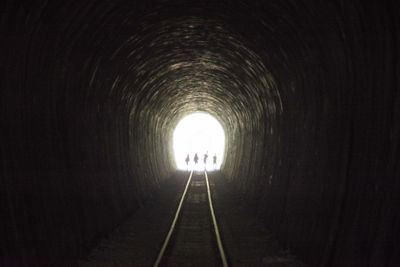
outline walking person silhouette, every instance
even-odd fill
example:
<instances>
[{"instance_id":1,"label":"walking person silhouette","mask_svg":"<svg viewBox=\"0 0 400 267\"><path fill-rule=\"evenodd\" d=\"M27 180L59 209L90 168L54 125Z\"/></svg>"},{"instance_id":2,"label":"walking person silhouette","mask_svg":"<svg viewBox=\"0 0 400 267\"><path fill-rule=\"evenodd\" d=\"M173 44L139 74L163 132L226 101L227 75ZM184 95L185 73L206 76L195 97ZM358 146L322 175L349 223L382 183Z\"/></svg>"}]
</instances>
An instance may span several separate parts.
<instances>
[{"instance_id":1,"label":"walking person silhouette","mask_svg":"<svg viewBox=\"0 0 400 267\"><path fill-rule=\"evenodd\" d=\"M217 159L216 153L215 155L214 153L213 160L214 169L216 169L216 165Z\"/></svg>"},{"instance_id":2,"label":"walking person silhouette","mask_svg":"<svg viewBox=\"0 0 400 267\"><path fill-rule=\"evenodd\" d=\"M205 155L204 153L204 168L206 171L206 166L208 155L208 150Z\"/></svg>"},{"instance_id":3,"label":"walking person silhouette","mask_svg":"<svg viewBox=\"0 0 400 267\"><path fill-rule=\"evenodd\" d=\"M187 156L185 160L187 167L187 172L188 170L188 164L190 160L189 155L188 153Z\"/></svg>"}]
</instances>

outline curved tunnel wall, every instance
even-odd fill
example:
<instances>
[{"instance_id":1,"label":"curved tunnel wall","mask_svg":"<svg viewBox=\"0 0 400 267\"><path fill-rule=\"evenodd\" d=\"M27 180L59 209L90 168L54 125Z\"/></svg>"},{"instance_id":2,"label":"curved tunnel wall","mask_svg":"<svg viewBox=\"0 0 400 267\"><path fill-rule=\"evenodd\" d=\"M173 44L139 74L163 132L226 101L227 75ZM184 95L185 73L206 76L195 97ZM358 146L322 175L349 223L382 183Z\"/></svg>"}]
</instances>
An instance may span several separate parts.
<instances>
[{"instance_id":1,"label":"curved tunnel wall","mask_svg":"<svg viewBox=\"0 0 400 267\"><path fill-rule=\"evenodd\" d=\"M19 261L28 264L33 259L53 263L62 259L69 260L83 254L94 240L109 231L143 204L162 181L174 173L171 139L174 127L183 116L196 111L208 112L222 122L227 136L227 154L222 170L275 233L283 245L292 250L312 266L340 266L348 264L394 266L398 258L399 217L395 211L398 191L399 138L398 53L399 24L394 3L364 5L357 2L332 1L328 3L288 1L272 1L249 4L241 2L168 2L156 1L139 4L126 1L57 4L44 1L42 5L22 4L15 1L7 4L1 18L2 45L1 60L2 113L1 152L3 171L0 181L3 237L0 256L4 263Z\"/></svg>"}]
</instances>

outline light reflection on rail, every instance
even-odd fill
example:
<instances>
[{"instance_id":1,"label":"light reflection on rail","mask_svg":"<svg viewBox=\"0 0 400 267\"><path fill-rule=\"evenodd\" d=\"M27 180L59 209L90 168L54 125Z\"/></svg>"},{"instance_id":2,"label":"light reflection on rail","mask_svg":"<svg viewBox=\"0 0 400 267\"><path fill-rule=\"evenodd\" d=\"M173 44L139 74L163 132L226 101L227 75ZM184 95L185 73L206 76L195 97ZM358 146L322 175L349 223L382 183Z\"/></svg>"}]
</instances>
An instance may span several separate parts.
<instances>
[{"instance_id":1,"label":"light reflection on rail","mask_svg":"<svg viewBox=\"0 0 400 267\"><path fill-rule=\"evenodd\" d=\"M170 228L156 259L153 265L154 267L158 267L162 261L166 250L170 242L172 236L174 232L184 202L188 192L189 186L191 182L193 174L193 169L190 174L183 193L181 198L176 212ZM222 266L226 267L228 264L227 260L221 239L217 222L213 206L209 182L207 173L208 172L204 171L204 176L205 182L207 189L208 201L210 213L214 229L215 236L218 248L220 258L222 262Z\"/></svg>"}]
</instances>

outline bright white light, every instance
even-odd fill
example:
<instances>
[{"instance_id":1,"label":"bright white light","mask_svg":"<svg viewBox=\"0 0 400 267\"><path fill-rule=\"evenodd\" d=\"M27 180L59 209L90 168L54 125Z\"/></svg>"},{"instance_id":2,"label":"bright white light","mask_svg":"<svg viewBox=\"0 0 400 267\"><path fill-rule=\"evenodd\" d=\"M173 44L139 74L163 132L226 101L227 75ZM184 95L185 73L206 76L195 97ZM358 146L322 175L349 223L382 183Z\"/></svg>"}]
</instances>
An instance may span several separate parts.
<instances>
[{"instance_id":1,"label":"bright white light","mask_svg":"<svg viewBox=\"0 0 400 267\"><path fill-rule=\"evenodd\" d=\"M193 113L181 119L174 130L173 139L173 147L176 165L179 170L207 170L209 171L219 169L223 160L225 140L225 136L224 131L221 125L215 118L208 114L204 113ZM197 164L194 163L194 156L197 153L199 159ZM208 157L204 165L204 155L207 153ZM189 156L189 161L187 166L185 160L188 154ZM216 164L212 161L216 155Z\"/></svg>"}]
</instances>

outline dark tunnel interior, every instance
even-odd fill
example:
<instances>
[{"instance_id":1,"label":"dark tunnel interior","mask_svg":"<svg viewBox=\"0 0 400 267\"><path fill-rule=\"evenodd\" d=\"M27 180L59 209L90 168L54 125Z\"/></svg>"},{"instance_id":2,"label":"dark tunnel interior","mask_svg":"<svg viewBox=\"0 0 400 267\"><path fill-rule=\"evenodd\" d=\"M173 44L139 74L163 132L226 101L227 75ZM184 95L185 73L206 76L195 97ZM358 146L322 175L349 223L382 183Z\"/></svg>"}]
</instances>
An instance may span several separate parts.
<instances>
[{"instance_id":1,"label":"dark tunnel interior","mask_svg":"<svg viewBox=\"0 0 400 267\"><path fill-rule=\"evenodd\" d=\"M400 259L399 179L400 175L399 10L396 1L311 1L276 0L264 1L99 1L5 1L0 14L1 107L0 178L0 266L14 263L31 266L32 262L70 262L83 254L96 238L113 228L143 205L163 181L175 172L171 147L173 129L180 119L193 112L206 112L218 119L224 127L227 139L225 160L220 172L244 195L246 202L253 207L266 226L273 231L284 246L291 249L309 266L398 266Z\"/></svg>"}]
</instances>

